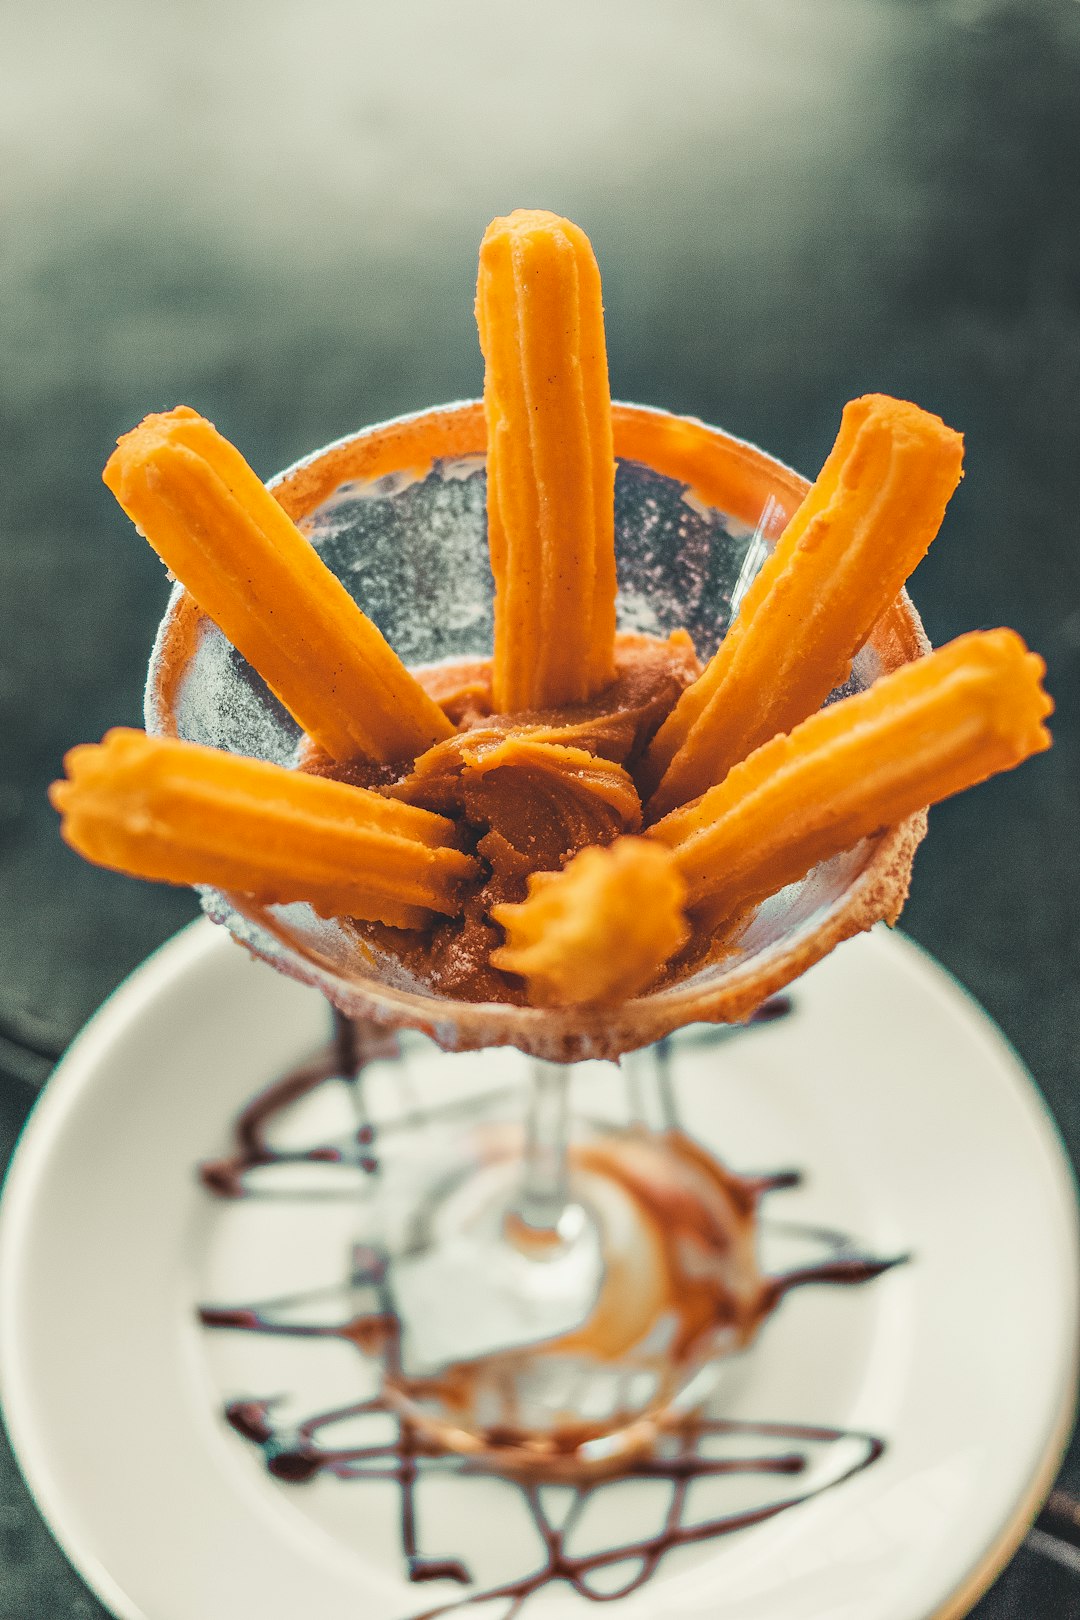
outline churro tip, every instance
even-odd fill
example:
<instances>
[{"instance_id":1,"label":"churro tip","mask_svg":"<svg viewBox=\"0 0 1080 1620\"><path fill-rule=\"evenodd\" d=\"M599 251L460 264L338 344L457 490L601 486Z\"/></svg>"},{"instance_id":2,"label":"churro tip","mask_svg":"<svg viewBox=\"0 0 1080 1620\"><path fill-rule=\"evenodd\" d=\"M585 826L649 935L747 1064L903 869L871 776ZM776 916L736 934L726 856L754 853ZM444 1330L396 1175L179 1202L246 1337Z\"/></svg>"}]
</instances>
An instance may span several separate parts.
<instances>
[{"instance_id":1,"label":"churro tip","mask_svg":"<svg viewBox=\"0 0 1080 1620\"><path fill-rule=\"evenodd\" d=\"M217 437L217 431L213 423L192 407L181 404L168 411L149 413L133 428L118 437L115 448L106 462L102 475L103 481L118 498L133 467L145 465L165 447L175 441L177 430L194 423L201 424Z\"/></svg>"},{"instance_id":2,"label":"churro tip","mask_svg":"<svg viewBox=\"0 0 1080 1620\"><path fill-rule=\"evenodd\" d=\"M491 953L492 965L525 978L533 1005L570 1006L624 999L645 991L669 959L685 944L689 934L684 908L688 888L669 849L639 837L620 837L609 846L585 848L559 872L532 874L524 902L494 906L490 917L506 931L506 943Z\"/></svg>"},{"instance_id":3,"label":"churro tip","mask_svg":"<svg viewBox=\"0 0 1080 1620\"><path fill-rule=\"evenodd\" d=\"M964 435L936 414L910 401L883 394L868 394L851 401L844 409L845 425L854 425L857 430L885 430L897 453L924 458L930 453L934 459L935 477L943 484L950 482L954 490L963 477Z\"/></svg>"},{"instance_id":4,"label":"churro tip","mask_svg":"<svg viewBox=\"0 0 1080 1620\"><path fill-rule=\"evenodd\" d=\"M542 209L517 209L506 215L497 217L491 221L481 242L480 259L481 270L500 246L507 248L515 259L551 263L563 256L570 255L580 263L585 260L595 264L595 255L587 233L567 217Z\"/></svg>"},{"instance_id":5,"label":"churro tip","mask_svg":"<svg viewBox=\"0 0 1080 1620\"><path fill-rule=\"evenodd\" d=\"M565 218L552 211L543 209L517 208L504 215L497 216L489 222L482 239L482 245L503 236L523 235L569 224Z\"/></svg>"},{"instance_id":6,"label":"churro tip","mask_svg":"<svg viewBox=\"0 0 1080 1620\"><path fill-rule=\"evenodd\" d=\"M113 768L132 752L132 745L127 739L135 739L135 747L145 734L133 728L115 727L106 731L100 743L79 743L65 751L62 762L65 775L52 783L47 790L50 804L64 816L74 809L81 789L94 781L102 772Z\"/></svg>"},{"instance_id":7,"label":"churro tip","mask_svg":"<svg viewBox=\"0 0 1080 1620\"><path fill-rule=\"evenodd\" d=\"M958 638L953 645L963 646L968 659L980 662L988 675L994 678L988 688L988 698L1005 727L1016 731L1024 737L1030 752L1043 752L1052 745L1052 735L1045 722L1055 711L1054 701L1043 684L1047 666L1041 655L1029 648L1021 635L1010 627L971 632Z\"/></svg>"},{"instance_id":8,"label":"churro tip","mask_svg":"<svg viewBox=\"0 0 1080 1620\"><path fill-rule=\"evenodd\" d=\"M192 422L203 422L213 429L213 424L193 407L183 404L179 404L169 410L147 413L136 426L117 438L117 449L152 435L167 436L179 425Z\"/></svg>"}]
</instances>

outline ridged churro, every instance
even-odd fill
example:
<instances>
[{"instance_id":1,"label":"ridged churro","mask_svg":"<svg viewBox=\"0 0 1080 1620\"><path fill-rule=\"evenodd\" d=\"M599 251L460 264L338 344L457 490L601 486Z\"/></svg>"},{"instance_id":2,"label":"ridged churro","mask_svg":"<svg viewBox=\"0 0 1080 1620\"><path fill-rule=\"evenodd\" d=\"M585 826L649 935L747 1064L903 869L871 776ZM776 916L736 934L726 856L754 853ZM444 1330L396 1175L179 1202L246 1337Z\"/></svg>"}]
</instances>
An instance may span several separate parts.
<instances>
[{"instance_id":1,"label":"ridged churro","mask_svg":"<svg viewBox=\"0 0 1080 1620\"><path fill-rule=\"evenodd\" d=\"M506 930L507 943L491 953L492 965L525 978L533 1005L565 1006L622 1001L649 987L666 961L684 945L690 933L683 912L685 885L675 859L659 844L624 836L607 848L585 848L559 873L536 873L529 879L528 896L522 903L495 905L490 915Z\"/></svg>"},{"instance_id":2,"label":"ridged churro","mask_svg":"<svg viewBox=\"0 0 1080 1620\"><path fill-rule=\"evenodd\" d=\"M962 438L933 415L910 403L870 394L846 405L836 442L818 478L745 597L737 619L698 681L689 687L652 742L643 779L649 819L655 819L720 782L731 767L772 736L787 731L816 710L850 672L852 660L933 540L961 474Z\"/></svg>"},{"instance_id":3,"label":"ridged churro","mask_svg":"<svg viewBox=\"0 0 1080 1620\"><path fill-rule=\"evenodd\" d=\"M305 731L333 758L346 760L361 754L384 764L410 759L454 729L237 451L209 422L185 406L150 417L120 440L104 471L104 481L158 554L208 616L261 675Z\"/></svg>"},{"instance_id":4,"label":"ridged churro","mask_svg":"<svg viewBox=\"0 0 1080 1620\"><path fill-rule=\"evenodd\" d=\"M965 635L926 657L880 678L871 689L836 703L760 747L697 801L671 813L647 832L672 849L687 885L689 910L699 929L713 929L808 873L815 865L923 808L1013 766L1051 744L1043 722L1054 706L1040 684L1046 666L1013 631L1002 629Z\"/></svg>"},{"instance_id":5,"label":"ridged churro","mask_svg":"<svg viewBox=\"0 0 1080 1620\"><path fill-rule=\"evenodd\" d=\"M624 1050L657 975L691 981L712 950L726 951L752 908L831 857L881 832L840 897L821 901L822 923L771 946L715 980L731 983L686 999L687 1016L744 1017L761 985L771 992L856 929L899 914L925 819L917 811L1049 745L1041 661L1009 630L972 634L931 655L902 586L933 540L961 473L962 437L916 405L875 394L852 401L812 489L755 451L698 424L619 406L620 456L641 461L726 519L752 523L776 496L792 518L742 599L734 624L703 671L688 634L615 633L615 458L599 271L585 233L553 213L521 210L492 222L481 243L475 309L485 367L484 402L378 430L357 461L347 440L281 482L280 504L210 423L185 407L151 417L119 441L104 480L188 592L167 624L147 712L153 728L179 725L181 680L198 667L201 615L210 616L306 731L294 770L123 730L67 755L69 778L51 789L67 841L93 861L144 877L209 886L268 905L306 900L324 915L357 918L356 945L434 996L479 1003L581 1008L596 1049ZM470 640L455 662L410 673L296 526L353 480L482 452L486 424L488 541L495 584L493 657ZM822 709L868 640L883 673L869 690ZM640 1026L653 1037L678 1025L664 995ZM570 1035L551 1041L561 1057L585 1049ZM654 615L669 629L670 592Z\"/></svg>"},{"instance_id":6,"label":"ridged churro","mask_svg":"<svg viewBox=\"0 0 1080 1620\"><path fill-rule=\"evenodd\" d=\"M584 701L614 679L615 583L613 490L615 470L600 278L589 240L576 225L547 212L520 210L489 225L481 247L475 312L485 361L484 403L488 430L488 537L496 588L493 689L496 710L506 713Z\"/></svg>"},{"instance_id":7,"label":"ridged churro","mask_svg":"<svg viewBox=\"0 0 1080 1620\"><path fill-rule=\"evenodd\" d=\"M174 739L152 738L135 730L115 729L98 744L80 745L65 756L68 779L53 783L49 798L62 817L62 836L76 851L95 863L154 880L215 886L274 904L306 899L323 915L352 916L408 928L429 927L435 915L459 913L463 889L478 872L478 863L456 847L456 826L441 816L338 782Z\"/></svg>"}]
</instances>

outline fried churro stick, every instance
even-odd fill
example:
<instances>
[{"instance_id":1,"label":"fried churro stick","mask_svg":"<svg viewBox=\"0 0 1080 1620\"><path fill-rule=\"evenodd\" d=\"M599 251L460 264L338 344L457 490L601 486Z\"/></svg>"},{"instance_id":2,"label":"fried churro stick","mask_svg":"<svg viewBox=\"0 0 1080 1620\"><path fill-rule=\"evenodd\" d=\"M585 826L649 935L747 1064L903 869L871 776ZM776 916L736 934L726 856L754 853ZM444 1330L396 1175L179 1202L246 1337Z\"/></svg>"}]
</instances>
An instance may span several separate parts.
<instances>
[{"instance_id":1,"label":"fried churro stick","mask_svg":"<svg viewBox=\"0 0 1080 1620\"><path fill-rule=\"evenodd\" d=\"M853 658L932 542L961 474L962 438L936 417L907 402L871 394L846 405L838 436L820 475L749 590L734 625L697 682L688 688L654 739L647 758L644 785L649 820L657 818L723 780L730 768L770 737L789 730L814 711L849 674Z\"/></svg>"},{"instance_id":2,"label":"fried churro stick","mask_svg":"<svg viewBox=\"0 0 1080 1620\"><path fill-rule=\"evenodd\" d=\"M274 904L307 899L321 914L354 916L412 929L429 925L434 913L456 914L462 887L477 871L477 863L452 845L456 829L447 819L359 788L174 739L155 738L122 727L108 732L101 744L76 746L64 758L69 778L52 784L49 798L63 818L61 833L69 844L90 861L141 877L174 883L208 884Z\"/></svg>"},{"instance_id":3,"label":"fried churro stick","mask_svg":"<svg viewBox=\"0 0 1080 1620\"><path fill-rule=\"evenodd\" d=\"M493 906L490 916L506 929L507 943L491 953L493 966L526 978L530 1001L535 1005L561 1006L621 1001L649 987L665 962L685 943L689 932L682 910L686 887L673 858L662 846L636 837L622 837L606 848L584 848L561 872L535 874L529 879L528 898L522 903Z\"/></svg>"},{"instance_id":4,"label":"fried churro stick","mask_svg":"<svg viewBox=\"0 0 1080 1620\"><path fill-rule=\"evenodd\" d=\"M361 754L385 764L410 759L453 731L451 723L418 683L240 455L209 422L185 406L150 417L120 440L103 473L105 483L169 568L230 641L259 672L301 726L332 757L345 760Z\"/></svg>"},{"instance_id":5,"label":"fried churro stick","mask_svg":"<svg viewBox=\"0 0 1080 1620\"><path fill-rule=\"evenodd\" d=\"M1012 630L966 634L934 653L879 679L871 689L821 710L786 735L776 736L731 770L724 782L652 827L648 835L671 847L688 888L688 908L701 927L714 928L807 874L815 865L932 803L963 790L1051 745L1043 720L1054 707L1039 683L1046 666Z\"/></svg>"},{"instance_id":6,"label":"fried churro stick","mask_svg":"<svg viewBox=\"0 0 1080 1620\"><path fill-rule=\"evenodd\" d=\"M600 278L589 240L573 223L547 212L520 210L489 225L481 246L475 315L486 365L484 400L488 431L488 536L496 587L493 689L496 711L507 713L584 701L614 680L615 582L613 493L615 470Z\"/></svg>"}]
</instances>

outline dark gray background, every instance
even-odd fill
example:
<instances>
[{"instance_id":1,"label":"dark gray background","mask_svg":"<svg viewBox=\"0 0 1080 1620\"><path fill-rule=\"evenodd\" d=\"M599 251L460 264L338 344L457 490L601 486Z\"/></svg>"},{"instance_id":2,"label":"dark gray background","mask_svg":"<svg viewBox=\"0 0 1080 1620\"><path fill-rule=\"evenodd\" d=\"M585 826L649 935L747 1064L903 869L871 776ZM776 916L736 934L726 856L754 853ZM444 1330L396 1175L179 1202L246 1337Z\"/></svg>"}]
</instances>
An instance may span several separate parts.
<instances>
[{"instance_id":1,"label":"dark gray background","mask_svg":"<svg viewBox=\"0 0 1080 1620\"><path fill-rule=\"evenodd\" d=\"M0 1129L5 1157L54 1058L126 971L196 911L189 895L141 885L86 867L61 846L44 791L68 745L138 719L145 658L167 591L162 570L99 483L114 438L148 411L187 401L211 416L265 475L329 438L396 412L480 391L481 365L471 313L477 244L489 216L523 204L569 213L591 233L604 274L612 383L617 396L695 413L762 444L811 475L822 462L847 397L877 388L934 408L968 436L967 475L913 590L935 643L971 627L1012 623L1046 656L1058 710L1053 753L934 812L903 924L985 1003L1036 1075L1074 1155L1080 1153L1078 874L1080 627L1080 4L1075 0L618 0L441 0L76 4L0 5ZM0 1620L64 1620L101 1614L43 1530L11 1461L0 1464ZM976 1611L980 1618L1080 1614L1080 1578L1024 1550ZM1080 1487L1080 1454L1072 1454L1064 1483Z\"/></svg>"}]
</instances>

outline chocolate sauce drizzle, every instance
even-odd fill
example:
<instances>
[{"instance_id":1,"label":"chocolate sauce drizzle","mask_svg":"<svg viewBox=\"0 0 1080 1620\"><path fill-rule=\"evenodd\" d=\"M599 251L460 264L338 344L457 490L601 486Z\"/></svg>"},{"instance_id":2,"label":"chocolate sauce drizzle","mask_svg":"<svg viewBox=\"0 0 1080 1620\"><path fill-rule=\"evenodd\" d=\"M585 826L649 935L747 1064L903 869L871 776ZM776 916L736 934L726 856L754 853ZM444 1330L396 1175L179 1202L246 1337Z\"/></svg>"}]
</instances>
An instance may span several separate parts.
<instances>
[{"instance_id":1,"label":"chocolate sauce drizzle","mask_svg":"<svg viewBox=\"0 0 1080 1620\"><path fill-rule=\"evenodd\" d=\"M270 1148L267 1141L267 1128L278 1115L329 1080L344 1079L355 1087L365 1067L380 1058L393 1058L398 1053L395 1038L374 1025L359 1024L334 1011L332 1038L320 1052L267 1087L244 1106L233 1125L234 1150L229 1156L199 1165L199 1177L206 1189L218 1197L235 1198L249 1195L245 1179L249 1171L272 1165L307 1163L339 1164L345 1162L345 1150L331 1143L293 1152ZM355 1160L365 1172L374 1174L379 1166L374 1152L375 1130L370 1122L361 1118L354 1135Z\"/></svg>"},{"instance_id":2,"label":"chocolate sauce drizzle","mask_svg":"<svg viewBox=\"0 0 1080 1620\"><path fill-rule=\"evenodd\" d=\"M377 1308L329 1324L290 1319L290 1311L316 1299L316 1292L244 1306L203 1306L198 1314L204 1327L283 1336L345 1340L382 1363L385 1392L367 1401L314 1414L296 1425L274 1423L275 1398L230 1401L223 1414L235 1432L260 1449L270 1475L299 1486L324 1473L342 1480L381 1481L395 1485L399 1493L401 1550L409 1581L472 1584L472 1574L459 1557L422 1552L416 1500L416 1483L429 1470L500 1479L523 1499L544 1553L537 1567L519 1579L465 1594L414 1615L411 1620L430 1620L467 1607L505 1601L498 1620L512 1620L531 1596L552 1582L563 1582L588 1602L612 1602L644 1587L668 1554L678 1548L717 1539L766 1521L840 1485L873 1464L885 1451L884 1441L868 1433L818 1425L738 1421L697 1414L681 1416L660 1431L650 1451L625 1457L616 1473L548 1486L500 1460L501 1443L508 1458L523 1436L516 1430L485 1431L485 1451L474 1455L451 1453L398 1407L390 1391L409 1385L401 1364L401 1325L386 1285L387 1261L379 1252L362 1244L354 1250L352 1285L370 1292ZM230 1198L276 1196L249 1183L249 1172L274 1164L352 1164L373 1175L378 1169L376 1131L364 1114L359 1079L366 1064L397 1053L393 1036L335 1015L334 1036L326 1049L254 1097L235 1120L233 1152L200 1167L201 1182L215 1197ZM577 1554L568 1549L589 1500L617 1479L665 1481L671 1488L661 1524L653 1535ZM750 1509L687 1521L688 1493L696 1480L735 1474L797 1478L808 1470L808 1448L841 1444L856 1448L854 1460L824 1481ZM271 1148L267 1134L276 1115L334 1078L352 1083L359 1119L351 1142L292 1150ZM817 1283L858 1285L876 1278L905 1258L880 1259L854 1253L843 1233L790 1226L823 1244L824 1258L764 1281L762 1315L795 1288ZM378 1414L394 1421L394 1438L369 1446L335 1447L323 1433L341 1422ZM798 1185L800 1172L787 1170L740 1180L754 1203L769 1192ZM745 1455L717 1456L706 1449L720 1437L787 1449L749 1448ZM776 997L758 1015L762 1022L787 1015L789 999ZM549 1488L570 1505L557 1521L545 1499Z\"/></svg>"},{"instance_id":3,"label":"chocolate sauce drizzle","mask_svg":"<svg viewBox=\"0 0 1080 1620\"><path fill-rule=\"evenodd\" d=\"M567 1547L591 1497L611 1481L559 1487L570 1495L569 1509L558 1523L544 1503L543 1486L527 1480L508 1479L490 1460L453 1459L460 1475L499 1477L521 1492L543 1547L543 1560L532 1572L516 1580L471 1593L417 1613L411 1620L429 1620L472 1605L509 1600L502 1620L509 1620L531 1595L550 1583L561 1580L589 1602L609 1602L625 1597L645 1585L672 1550L716 1539L767 1521L856 1476L883 1455L884 1443L872 1434L823 1426L757 1422L695 1417L668 1431L653 1454L633 1460L618 1478L666 1481L671 1487L667 1508L656 1534L633 1541L620 1542L582 1554L571 1554ZM383 1480L395 1483L401 1491L401 1543L409 1578L415 1583L444 1580L471 1585L470 1570L456 1557L432 1557L419 1554L414 1489L423 1459L448 1460L427 1451L405 1424L399 1442L340 1450L320 1444L319 1430L344 1419L387 1410L379 1399L314 1416L295 1429L278 1432L271 1419L272 1401L237 1401L226 1407L226 1418L237 1433L262 1448L270 1474L293 1484L306 1481L323 1471L341 1479ZM703 1455L701 1444L720 1436L789 1445L854 1443L859 1449L854 1461L825 1484L785 1494L766 1505L688 1523L684 1519L689 1488L695 1480L740 1474L798 1477L808 1468L805 1451L797 1449L727 1458ZM625 1581L599 1588L592 1578L628 1565Z\"/></svg>"}]
</instances>

